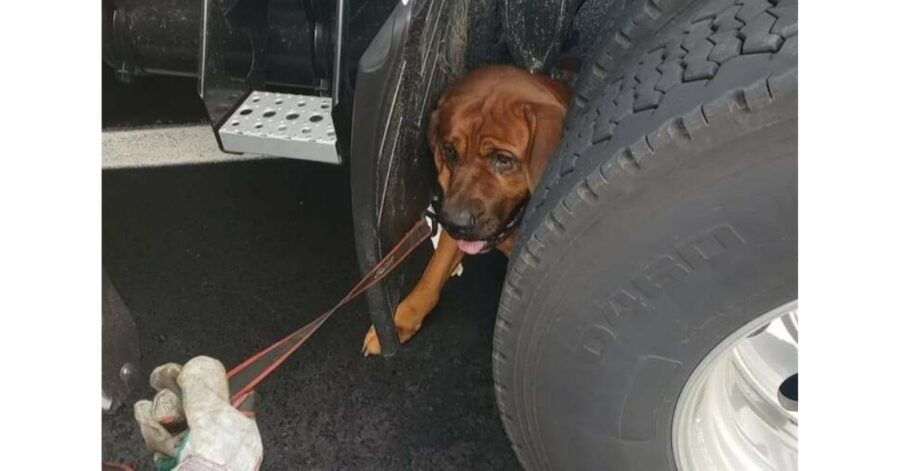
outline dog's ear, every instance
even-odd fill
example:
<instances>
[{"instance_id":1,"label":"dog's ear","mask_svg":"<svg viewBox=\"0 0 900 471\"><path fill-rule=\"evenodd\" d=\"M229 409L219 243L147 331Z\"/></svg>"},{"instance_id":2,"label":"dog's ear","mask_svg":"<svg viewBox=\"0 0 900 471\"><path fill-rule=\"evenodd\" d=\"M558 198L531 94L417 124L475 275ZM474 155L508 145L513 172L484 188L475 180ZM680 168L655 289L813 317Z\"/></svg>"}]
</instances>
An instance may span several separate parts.
<instances>
[{"instance_id":1,"label":"dog's ear","mask_svg":"<svg viewBox=\"0 0 900 471\"><path fill-rule=\"evenodd\" d=\"M441 154L440 136L439 134L441 119L441 106L445 99L442 97L435 108L430 115L427 131L427 141L429 149L432 153L434 161L436 174L438 183L445 192L449 186L450 180L450 174L449 169L445 164L444 160Z\"/></svg>"},{"instance_id":2,"label":"dog's ear","mask_svg":"<svg viewBox=\"0 0 900 471\"><path fill-rule=\"evenodd\" d=\"M437 150L436 148L438 136L437 137L440 120L440 108L438 107L431 112L427 129L427 143L430 150L436 154Z\"/></svg>"},{"instance_id":3,"label":"dog's ear","mask_svg":"<svg viewBox=\"0 0 900 471\"><path fill-rule=\"evenodd\" d=\"M529 127L530 134L525 166L529 190L533 192L542 174L561 141L566 110L565 105L546 103L527 103L524 108L524 114Z\"/></svg>"},{"instance_id":4,"label":"dog's ear","mask_svg":"<svg viewBox=\"0 0 900 471\"><path fill-rule=\"evenodd\" d=\"M542 76L534 76L540 83L550 94L554 99L565 107L567 107L571 97L571 90L566 84L561 81Z\"/></svg>"},{"instance_id":5,"label":"dog's ear","mask_svg":"<svg viewBox=\"0 0 900 471\"><path fill-rule=\"evenodd\" d=\"M571 93L569 88L562 82L541 76L533 76L541 84L545 94L540 97L540 101L535 100L525 104L524 113L529 126L530 134L526 170L529 190L533 192L550 159L554 154L562 139L563 126Z\"/></svg>"},{"instance_id":6,"label":"dog's ear","mask_svg":"<svg viewBox=\"0 0 900 471\"><path fill-rule=\"evenodd\" d=\"M439 132L441 120L441 110L447 99L446 94L440 96L430 115L427 130L427 144L437 160Z\"/></svg>"},{"instance_id":7,"label":"dog's ear","mask_svg":"<svg viewBox=\"0 0 900 471\"><path fill-rule=\"evenodd\" d=\"M443 165L443 159L439 156L441 146L439 133L442 120L442 108L446 101L446 96L442 95L439 99L436 105L430 115L426 133L428 146L433 155L434 160L437 170L440 172Z\"/></svg>"}]
</instances>

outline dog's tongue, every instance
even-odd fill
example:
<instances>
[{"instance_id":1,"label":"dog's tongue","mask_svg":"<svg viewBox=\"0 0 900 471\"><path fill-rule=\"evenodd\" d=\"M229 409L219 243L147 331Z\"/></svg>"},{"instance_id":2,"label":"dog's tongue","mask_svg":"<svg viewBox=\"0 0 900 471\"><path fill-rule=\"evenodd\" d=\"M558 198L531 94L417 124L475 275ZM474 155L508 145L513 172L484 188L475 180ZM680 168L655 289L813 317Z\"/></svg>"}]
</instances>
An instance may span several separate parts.
<instances>
[{"instance_id":1,"label":"dog's tongue","mask_svg":"<svg viewBox=\"0 0 900 471\"><path fill-rule=\"evenodd\" d=\"M458 247L464 252L468 254L478 254L483 250L486 245L487 241L471 241L457 240Z\"/></svg>"}]
</instances>

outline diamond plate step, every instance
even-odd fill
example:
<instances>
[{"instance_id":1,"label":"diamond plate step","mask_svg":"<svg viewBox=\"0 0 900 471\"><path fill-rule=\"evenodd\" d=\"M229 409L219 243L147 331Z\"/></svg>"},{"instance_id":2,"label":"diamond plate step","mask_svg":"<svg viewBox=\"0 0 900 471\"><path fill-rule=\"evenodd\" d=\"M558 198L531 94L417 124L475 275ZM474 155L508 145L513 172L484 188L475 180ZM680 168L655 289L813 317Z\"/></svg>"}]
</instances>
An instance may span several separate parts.
<instances>
[{"instance_id":1,"label":"diamond plate step","mask_svg":"<svg viewBox=\"0 0 900 471\"><path fill-rule=\"evenodd\" d=\"M222 146L228 152L251 153L338 164L340 160L336 147L336 138L331 115L332 98L259 91L253 91L246 99L218 130Z\"/></svg>"}]
</instances>

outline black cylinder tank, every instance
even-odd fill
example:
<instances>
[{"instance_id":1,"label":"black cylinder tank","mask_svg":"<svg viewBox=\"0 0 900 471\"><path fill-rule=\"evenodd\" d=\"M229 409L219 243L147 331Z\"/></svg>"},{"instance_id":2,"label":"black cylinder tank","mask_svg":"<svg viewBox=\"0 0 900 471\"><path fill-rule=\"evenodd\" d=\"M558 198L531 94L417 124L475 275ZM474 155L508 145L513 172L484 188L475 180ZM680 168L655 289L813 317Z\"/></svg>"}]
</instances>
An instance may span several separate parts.
<instances>
[{"instance_id":1,"label":"black cylinder tank","mask_svg":"<svg viewBox=\"0 0 900 471\"><path fill-rule=\"evenodd\" d=\"M127 82L135 75L161 74L197 77L199 68L200 42L202 27L202 0L103 0L103 60L116 71L116 77ZM331 56L333 48L332 20L329 9L320 8L318 2L294 0L269 0L268 31L266 54L266 83L317 89L330 79ZM236 62L252 60L249 55L234 51L235 57L228 58Z\"/></svg>"}]
</instances>

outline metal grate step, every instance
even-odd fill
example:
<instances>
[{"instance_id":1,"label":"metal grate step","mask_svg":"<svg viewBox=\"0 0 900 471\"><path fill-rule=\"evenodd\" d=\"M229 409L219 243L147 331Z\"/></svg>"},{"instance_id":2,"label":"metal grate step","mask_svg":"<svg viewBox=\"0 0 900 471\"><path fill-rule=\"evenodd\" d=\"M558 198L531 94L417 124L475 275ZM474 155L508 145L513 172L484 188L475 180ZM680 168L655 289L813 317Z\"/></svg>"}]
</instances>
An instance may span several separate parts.
<instances>
[{"instance_id":1,"label":"metal grate step","mask_svg":"<svg viewBox=\"0 0 900 471\"><path fill-rule=\"evenodd\" d=\"M254 91L221 126L218 131L224 151L260 154L337 164L341 161L336 148L336 138L331 115L332 98L259 91Z\"/></svg>"}]
</instances>

